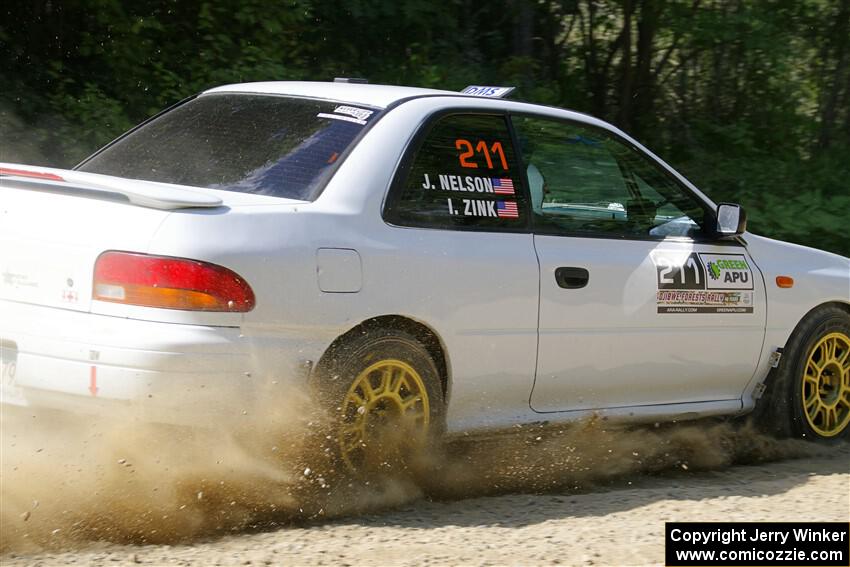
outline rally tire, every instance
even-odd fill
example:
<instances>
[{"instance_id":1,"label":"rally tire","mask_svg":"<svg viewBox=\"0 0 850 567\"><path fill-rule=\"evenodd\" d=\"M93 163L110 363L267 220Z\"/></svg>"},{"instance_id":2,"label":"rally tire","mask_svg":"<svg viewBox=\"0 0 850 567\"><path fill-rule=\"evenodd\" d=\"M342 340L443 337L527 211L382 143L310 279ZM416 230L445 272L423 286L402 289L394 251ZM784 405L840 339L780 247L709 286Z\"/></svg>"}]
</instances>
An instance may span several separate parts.
<instances>
[{"instance_id":1,"label":"rally tire","mask_svg":"<svg viewBox=\"0 0 850 567\"><path fill-rule=\"evenodd\" d=\"M373 329L348 339L328 353L314 381L314 393L329 413L331 424L328 447L344 468L353 473L367 474L376 468L409 469L427 448L440 437L444 428L444 399L439 370L427 349L412 335L397 329Z\"/></svg>"},{"instance_id":2,"label":"rally tire","mask_svg":"<svg viewBox=\"0 0 850 567\"><path fill-rule=\"evenodd\" d=\"M826 442L850 439L850 313L836 306L825 306L812 313L800 323L786 345L779 365L763 399L759 401L756 416L767 431L780 437L791 437Z\"/></svg>"}]
</instances>

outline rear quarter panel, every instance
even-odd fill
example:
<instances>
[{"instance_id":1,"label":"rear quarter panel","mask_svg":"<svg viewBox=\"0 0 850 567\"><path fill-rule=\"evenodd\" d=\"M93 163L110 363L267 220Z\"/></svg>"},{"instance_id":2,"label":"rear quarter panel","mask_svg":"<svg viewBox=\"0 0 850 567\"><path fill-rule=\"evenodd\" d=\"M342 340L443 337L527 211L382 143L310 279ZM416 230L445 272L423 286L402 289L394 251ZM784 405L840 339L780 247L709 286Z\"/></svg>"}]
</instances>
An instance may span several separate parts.
<instances>
[{"instance_id":1,"label":"rear quarter panel","mask_svg":"<svg viewBox=\"0 0 850 567\"><path fill-rule=\"evenodd\" d=\"M237 206L224 211L174 212L159 230L150 248L150 253L198 258L228 267L245 278L256 293L256 309L240 316L240 331L250 343L257 371L280 379L303 377L302 364L308 360L318 362L334 339L366 320L383 315L402 315L425 324L437 333L447 350L450 389L449 426L469 428L509 422L531 412L528 405L536 355L538 268L530 234L475 233L397 228L384 223L380 211L403 150L427 114L439 105L433 98L407 102L386 114L351 152L316 202L273 206ZM362 260L362 288L355 293L327 293L319 288L317 250L321 248L355 249ZM513 258L514 264L506 271L503 258Z\"/></svg>"}]
</instances>

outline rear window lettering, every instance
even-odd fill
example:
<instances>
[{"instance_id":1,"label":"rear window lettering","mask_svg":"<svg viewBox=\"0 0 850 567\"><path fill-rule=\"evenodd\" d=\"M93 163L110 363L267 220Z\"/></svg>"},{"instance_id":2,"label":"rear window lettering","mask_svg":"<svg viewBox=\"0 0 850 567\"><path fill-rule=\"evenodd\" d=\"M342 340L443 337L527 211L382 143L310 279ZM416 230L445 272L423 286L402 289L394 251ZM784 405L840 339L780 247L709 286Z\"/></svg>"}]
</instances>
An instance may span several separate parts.
<instances>
[{"instance_id":1,"label":"rear window lettering","mask_svg":"<svg viewBox=\"0 0 850 567\"><path fill-rule=\"evenodd\" d=\"M321 113L317 114L317 117L334 119L347 121L362 125L365 125L370 117L373 113L373 111L351 106L339 106L334 109L334 113Z\"/></svg>"},{"instance_id":2,"label":"rear window lettering","mask_svg":"<svg viewBox=\"0 0 850 567\"><path fill-rule=\"evenodd\" d=\"M504 230L522 229L527 218L527 202L521 188L517 162L507 125L503 117L487 115L452 115L441 119L432 126L414 156L404 180L394 190L396 194L387 219L399 225L455 229Z\"/></svg>"},{"instance_id":3,"label":"rear window lettering","mask_svg":"<svg viewBox=\"0 0 850 567\"><path fill-rule=\"evenodd\" d=\"M122 177L313 201L332 172L332 167L362 131L364 126L379 113L375 110L310 99L265 95L231 94L203 95L164 114L121 139L82 165L79 170Z\"/></svg>"}]
</instances>

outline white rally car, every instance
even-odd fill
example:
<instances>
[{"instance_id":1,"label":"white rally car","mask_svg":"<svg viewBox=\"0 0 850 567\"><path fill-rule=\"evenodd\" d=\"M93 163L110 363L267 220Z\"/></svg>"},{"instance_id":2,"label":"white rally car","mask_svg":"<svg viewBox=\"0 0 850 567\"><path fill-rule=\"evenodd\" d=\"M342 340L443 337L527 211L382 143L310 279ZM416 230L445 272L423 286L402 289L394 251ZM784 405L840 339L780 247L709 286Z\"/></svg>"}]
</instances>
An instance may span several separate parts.
<instances>
[{"instance_id":1,"label":"white rally car","mask_svg":"<svg viewBox=\"0 0 850 567\"><path fill-rule=\"evenodd\" d=\"M737 205L716 204L636 141L610 125L584 114L498 98L506 89L472 87L464 93L340 82L328 83L272 82L212 88L150 119L69 171L11 164L0 165L0 337L3 403L129 415L151 420L189 423L286 396L286 383L312 383L338 417L338 450L349 464L363 459L376 424L414 424L416 431L448 433L483 431L528 422L576 420L593 414L638 421L743 414L760 405L759 419L783 434L836 439L850 432L850 260L835 255L746 233L744 212Z\"/></svg>"}]
</instances>

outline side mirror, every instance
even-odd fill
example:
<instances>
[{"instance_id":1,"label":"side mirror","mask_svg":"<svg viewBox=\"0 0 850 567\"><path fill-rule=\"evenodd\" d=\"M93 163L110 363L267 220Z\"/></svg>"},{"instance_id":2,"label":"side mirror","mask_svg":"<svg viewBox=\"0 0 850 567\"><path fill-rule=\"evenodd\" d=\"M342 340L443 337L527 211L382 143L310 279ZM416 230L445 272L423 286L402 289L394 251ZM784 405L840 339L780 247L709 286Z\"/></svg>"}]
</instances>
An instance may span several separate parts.
<instances>
[{"instance_id":1,"label":"side mirror","mask_svg":"<svg viewBox=\"0 0 850 567\"><path fill-rule=\"evenodd\" d=\"M737 236L743 234L746 230L747 217L745 211L740 205L728 203L720 203L717 209L717 233L721 236Z\"/></svg>"}]
</instances>

